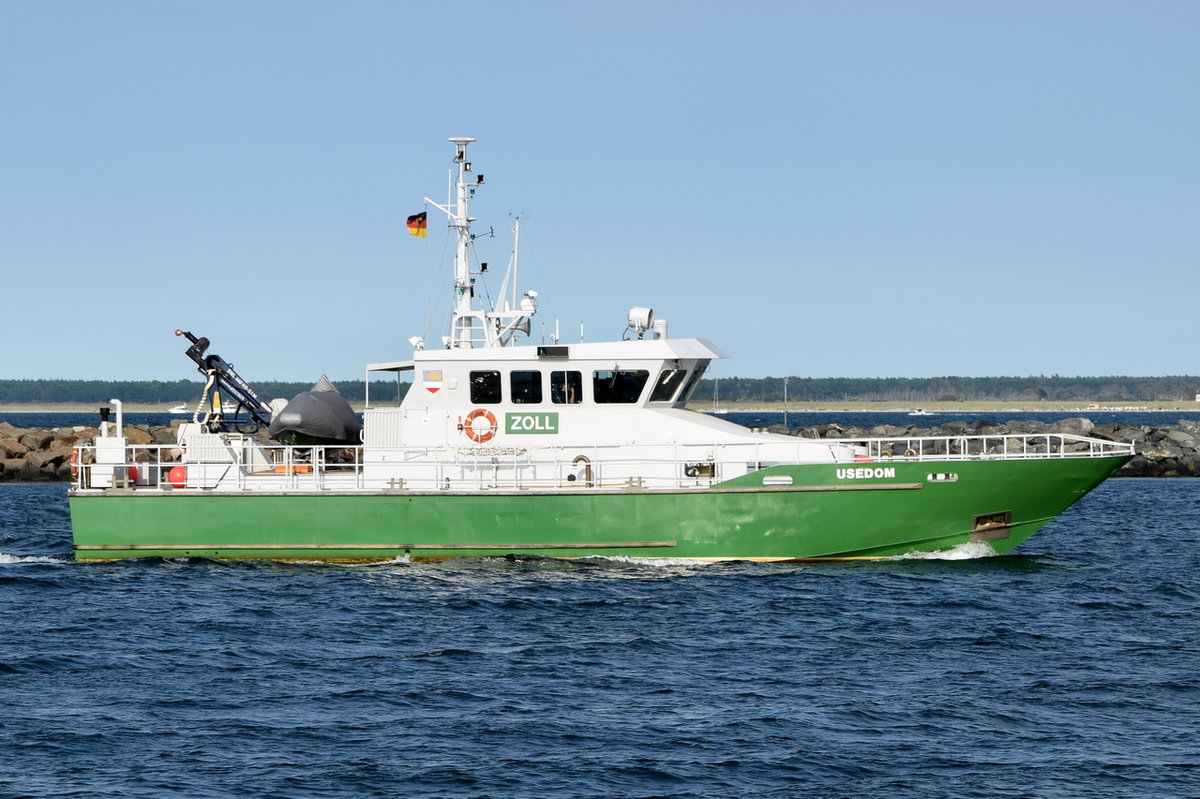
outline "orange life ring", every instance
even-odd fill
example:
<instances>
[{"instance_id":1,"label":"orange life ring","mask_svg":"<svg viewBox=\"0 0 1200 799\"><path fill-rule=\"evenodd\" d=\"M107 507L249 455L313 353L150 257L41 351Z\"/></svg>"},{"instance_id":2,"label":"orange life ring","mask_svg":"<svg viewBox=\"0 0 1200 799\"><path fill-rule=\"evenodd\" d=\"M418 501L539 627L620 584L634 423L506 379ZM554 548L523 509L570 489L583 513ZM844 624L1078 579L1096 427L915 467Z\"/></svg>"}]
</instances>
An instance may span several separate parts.
<instances>
[{"instance_id":1,"label":"orange life ring","mask_svg":"<svg viewBox=\"0 0 1200 799\"><path fill-rule=\"evenodd\" d=\"M78 450L73 450L70 457L70 473L73 478L77 478L78 474L79 454Z\"/></svg>"},{"instance_id":2,"label":"orange life ring","mask_svg":"<svg viewBox=\"0 0 1200 799\"><path fill-rule=\"evenodd\" d=\"M498 427L495 416L489 411L478 407L467 415L464 422L463 429L468 438L477 443L484 443L492 439ZM473 423L478 418L485 418L488 426L485 430L478 430L474 428Z\"/></svg>"}]
</instances>

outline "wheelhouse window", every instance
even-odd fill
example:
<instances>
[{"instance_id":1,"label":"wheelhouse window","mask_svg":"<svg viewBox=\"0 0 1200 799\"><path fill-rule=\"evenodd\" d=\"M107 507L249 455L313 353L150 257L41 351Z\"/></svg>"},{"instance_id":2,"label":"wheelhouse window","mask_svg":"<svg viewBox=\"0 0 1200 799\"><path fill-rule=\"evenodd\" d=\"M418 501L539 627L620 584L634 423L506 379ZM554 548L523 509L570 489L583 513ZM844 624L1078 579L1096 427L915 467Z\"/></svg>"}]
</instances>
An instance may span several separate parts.
<instances>
[{"instance_id":1,"label":"wheelhouse window","mask_svg":"<svg viewBox=\"0 0 1200 799\"><path fill-rule=\"evenodd\" d=\"M551 401L556 404L577 404L582 402L582 373L578 371L551 371Z\"/></svg>"},{"instance_id":2,"label":"wheelhouse window","mask_svg":"<svg viewBox=\"0 0 1200 799\"><path fill-rule=\"evenodd\" d=\"M510 398L513 403L530 404L541 403L543 397L541 371L513 371L510 376Z\"/></svg>"},{"instance_id":3,"label":"wheelhouse window","mask_svg":"<svg viewBox=\"0 0 1200 799\"><path fill-rule=\"evenodd\" d=\"M473 371L469 373L470 381L470 399L473 404L492 404L501 402L501 382L500 371Z\"/></svg>"},{"instance_id":4,"label":"wheelhouse window","mask_svg":"<svg viewBox=\"0 0 1200 799\"><path fill-rule=\"evenodd\" d=\"M666 402L671 400L687 374L687 370L679 369L666 369L659 374L650 397L650 402Z\"/></svg>"},{"instance_id":5,"label":"wheelhouse window","mask_svg":"<svg viewBox=\"0 0 1200 799\"><path fill-rule=\"evenodd\" d=\"M685 386L679 398L681 402L687 402L690 398L698 383L704 374L710 362L709 360L702 360L697 363L696 369L692 373Z\"/></svg>"},{"instance_id":6,"label":"wheelhouse window","mask_svg":"<svg viewBox=\"0 0 1200 799\"><path fill-rule=\"evenodd\" d=\"M598 370L593 373L593 399L597 404L632 403L637 402L645 385L649 378L649 370Z\"/></svg>"}]
</instances>

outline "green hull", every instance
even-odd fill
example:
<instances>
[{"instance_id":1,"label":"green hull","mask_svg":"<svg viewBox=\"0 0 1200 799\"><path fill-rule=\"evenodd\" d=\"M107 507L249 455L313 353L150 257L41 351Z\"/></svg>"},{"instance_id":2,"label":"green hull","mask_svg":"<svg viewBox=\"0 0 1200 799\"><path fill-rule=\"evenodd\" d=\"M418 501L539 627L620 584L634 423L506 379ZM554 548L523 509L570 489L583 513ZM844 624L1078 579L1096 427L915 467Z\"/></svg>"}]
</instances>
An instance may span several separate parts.
<instances>
[{"instance_id":1,"label":"green hull","mask_svg":"<svg viewBox=\"0 0 1200 799\"><path fill-rule=\"evenodd\" d=\"M911 552L940 550L984 540L1000 555L1011 550L1104 480L1129 457L1108 457L906 463L778 466L706 489L662 491L582 489L558 492L233 493L143 490L73 491L69 497L77 560L106 560L141 557L354 561L375 561L407 556L414 560L525 554L559 557L610 556L774 560L887 557Z\"/></svg>"}]
</instances>

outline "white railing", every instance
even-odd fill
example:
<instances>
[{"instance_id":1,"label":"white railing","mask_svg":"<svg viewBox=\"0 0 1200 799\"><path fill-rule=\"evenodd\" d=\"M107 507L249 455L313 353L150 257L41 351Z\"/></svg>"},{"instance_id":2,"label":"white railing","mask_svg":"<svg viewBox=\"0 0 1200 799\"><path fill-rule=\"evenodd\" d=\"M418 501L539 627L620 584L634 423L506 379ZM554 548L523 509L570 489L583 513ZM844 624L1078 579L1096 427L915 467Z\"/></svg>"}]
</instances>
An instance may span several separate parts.
<instances>
[{"instance_id":1,"label":"white railing","mask_svg":"<svg viewBox=\"0 0 1200 799\"><path fill-rule=\"evenodd\" d=\"M88 445L76 448L75 488L170 491L203 490L278 492L315 491L380 491L703 488L771 466L810 463L913 462L1108 457L1134 454L1134 445L1067 434L1039 434L820 440L777 441L672 445L594 445L586 447L504 448L399 448L373 451L368 462L363 447L261 445L232 439L227 445L184 454L173 445L126 446L122 460Z\"/></svg>"},{"instance_id":2,"label":"white railing","mask_svg":"<svg viewBox=\"0 0 1200 799\"><path fill-rule=\"evenodd\" d=\"M1071 458L1134 455L1134 444L1096 439L1070 434L1048 433L1024 434L862 439L854 441L867 447L869 458L883 460L954 460Z\"/></svg>"}]
</instances>

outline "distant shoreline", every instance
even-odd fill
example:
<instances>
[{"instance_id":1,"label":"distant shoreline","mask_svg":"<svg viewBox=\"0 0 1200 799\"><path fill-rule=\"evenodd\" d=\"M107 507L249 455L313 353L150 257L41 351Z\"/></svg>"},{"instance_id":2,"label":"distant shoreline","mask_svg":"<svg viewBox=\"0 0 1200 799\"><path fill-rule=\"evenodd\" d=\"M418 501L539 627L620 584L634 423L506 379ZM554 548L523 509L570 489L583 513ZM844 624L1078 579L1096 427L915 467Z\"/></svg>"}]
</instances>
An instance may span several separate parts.
<instances>
[{"instance_id":1,"label":"distant shoreline","mask_svg":"<svg viewBox=\"0 0 1200 799\"><path fill-rule=\"evenodd\" d=\"M98 412L99 407L108 403L65 403L61 404L43 403L31 403L29 404L0 404L0 414L13 413L75 413ZM124 403L122 407L123 412L148 413L169 413L170 406L165 407L160 404L150 404Z\"/></svg>"}]
</instances>

